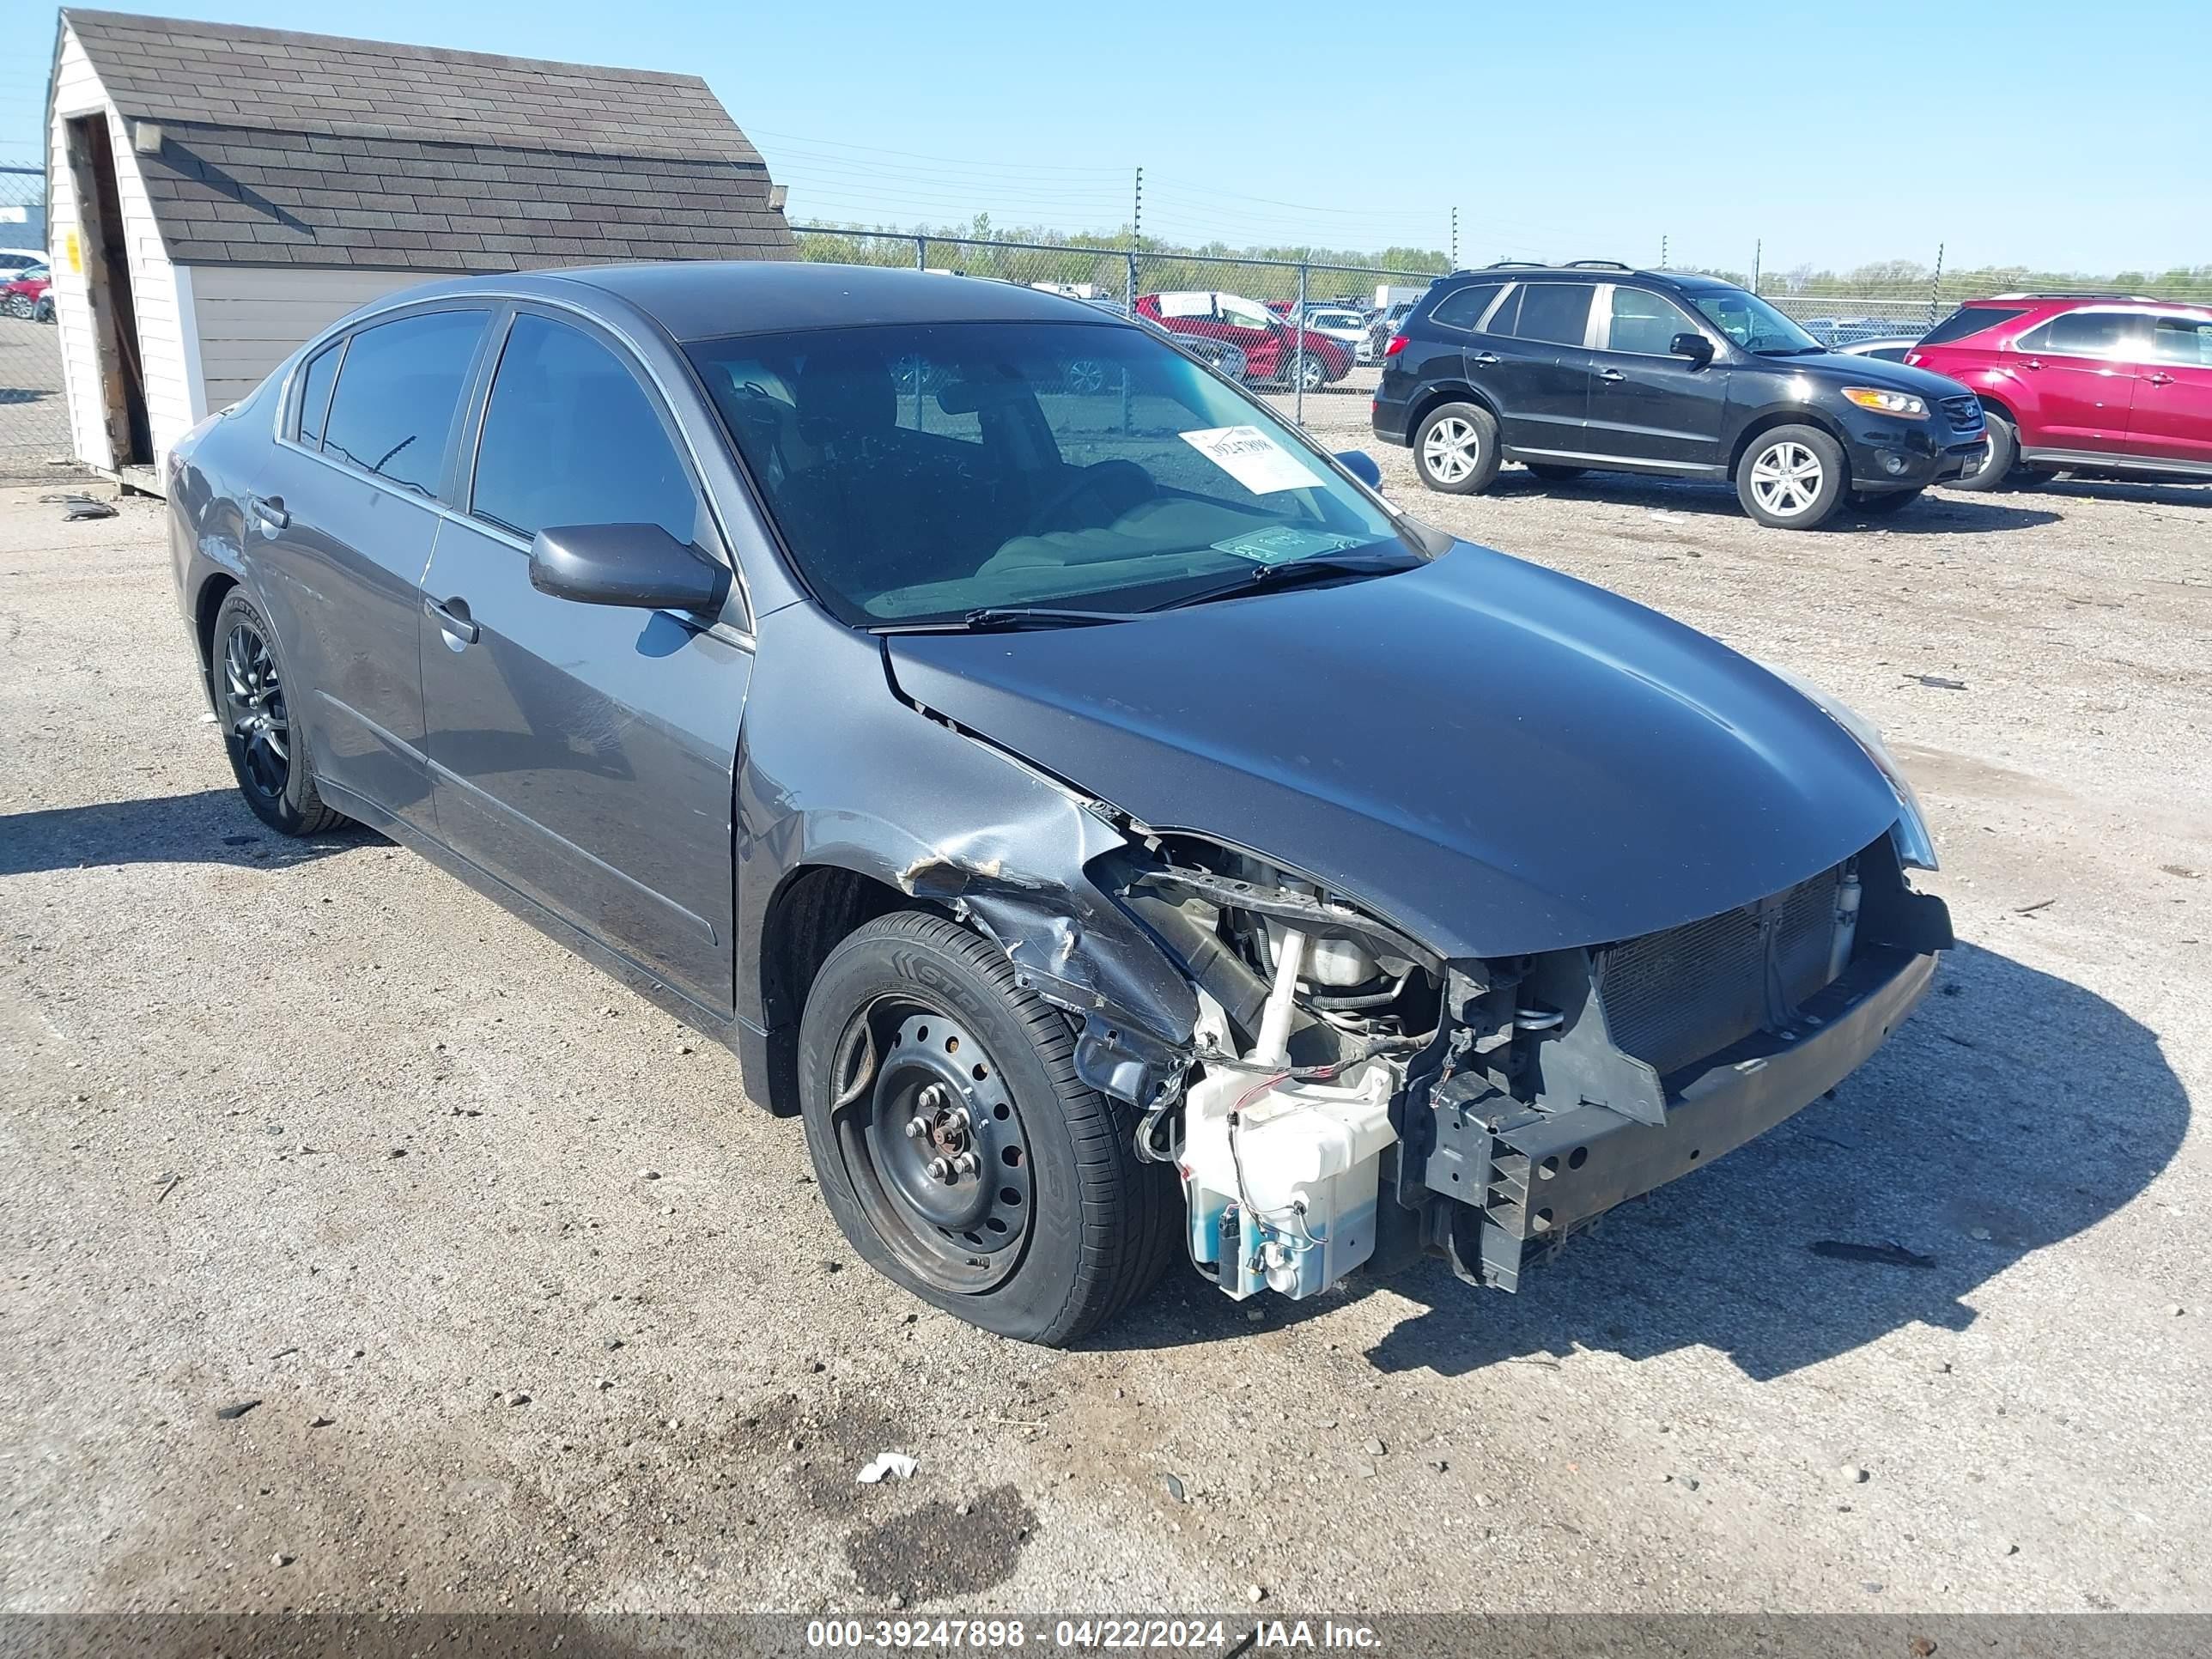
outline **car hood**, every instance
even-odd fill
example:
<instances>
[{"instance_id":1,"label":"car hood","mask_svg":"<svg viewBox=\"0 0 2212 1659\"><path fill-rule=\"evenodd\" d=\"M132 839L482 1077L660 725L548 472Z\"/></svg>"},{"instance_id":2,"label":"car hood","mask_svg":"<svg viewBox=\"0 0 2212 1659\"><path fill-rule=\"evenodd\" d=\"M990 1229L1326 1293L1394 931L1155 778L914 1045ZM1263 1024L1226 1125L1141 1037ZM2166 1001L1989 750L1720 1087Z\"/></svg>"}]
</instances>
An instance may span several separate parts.
<instances>
[{"instance_id":1,"label":"car hood","mask_svg":"<svg viewBox=\"0 0 2212 1659\"><path fill-rule=\"evenodd\" d=\"M913 634L885 637L891 674L903 695L1152 826L1208 835L1306 873L1450 957L1498 957L1630 937L1730 909L1791 886L1866 847L1898 818L1900 805L1885 778L1837 721L1766 670L1692 629L1598 588L1485 549L1459 544L1440 559L1401 574L1208 604L1125 623L1004 634Z\"/></svg>"},{"instance_id":2,"label":"car hood","mask_svg":"<svg viewBox=\"0 0 2212 1659\"><path fill-rule=\"evenodd\" d=\"M1842 382L1911 392L1929 400L1959 395L1970 390L1950 377L1911 366L1835 350L1802 357L1764 360L1772 367L1817 370Z\"/></svg>"}]
</instances>

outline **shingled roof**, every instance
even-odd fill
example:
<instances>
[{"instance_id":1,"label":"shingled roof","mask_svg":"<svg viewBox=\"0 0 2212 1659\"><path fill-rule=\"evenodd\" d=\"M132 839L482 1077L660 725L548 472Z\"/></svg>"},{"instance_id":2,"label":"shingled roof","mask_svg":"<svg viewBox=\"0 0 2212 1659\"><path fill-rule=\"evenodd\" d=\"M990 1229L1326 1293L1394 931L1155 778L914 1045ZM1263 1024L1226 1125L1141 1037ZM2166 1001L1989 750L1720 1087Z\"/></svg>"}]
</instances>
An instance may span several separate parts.
<instances>
[{"instance_id":1,"label":"shingled roof","mask_svg":"<svg viewBox=\"0 0 2212 1659\"><path fill-rule=\"evenodd\" d=\"M137 159L172 259L184 264L332 265L439 271L506 270L605 260L793 257L793 241L781 212L769 208L767 166L701 78L70 9L62 13L120 113L162 127L160 152Z\"/></svg>"}]
</instances>

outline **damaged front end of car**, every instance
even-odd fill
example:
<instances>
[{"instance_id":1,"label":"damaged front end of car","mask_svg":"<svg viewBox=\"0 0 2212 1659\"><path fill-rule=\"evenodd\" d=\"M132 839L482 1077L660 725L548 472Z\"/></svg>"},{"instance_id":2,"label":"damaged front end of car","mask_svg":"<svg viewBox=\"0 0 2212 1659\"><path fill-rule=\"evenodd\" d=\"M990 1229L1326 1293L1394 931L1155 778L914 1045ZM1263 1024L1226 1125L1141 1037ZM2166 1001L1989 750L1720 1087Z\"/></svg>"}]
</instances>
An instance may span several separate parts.
<instances>
[{"instance_id":1,"label":"damaged front end of car","mask_svg":"<svg viewBox=\"0 0 2212 1659\"><path fill-rule=\"evenodd\" d=\"M1177 1077L1155 1086L1138 1133L1139 1156L1175 1164L1182 1180L1191 1261L1230 1296L1314 1296L1358 1269L1394 1272L1424 1253L1443 1255L1468 1282L1514 1291L1532 1246L1553 1247L1611 1207L1706 1164L1820 1098L1874 1051L1924 994L1952 933L1942 901L1911 890L1897 830L1792 887L1729 911L1639 937L1509 957L1452 960L1298 873L1200 837L1139 832L1129 850L1099 860L1091 873L1171 957L1195 990L1200 1012Z\"/></svg>"}]
</instances>

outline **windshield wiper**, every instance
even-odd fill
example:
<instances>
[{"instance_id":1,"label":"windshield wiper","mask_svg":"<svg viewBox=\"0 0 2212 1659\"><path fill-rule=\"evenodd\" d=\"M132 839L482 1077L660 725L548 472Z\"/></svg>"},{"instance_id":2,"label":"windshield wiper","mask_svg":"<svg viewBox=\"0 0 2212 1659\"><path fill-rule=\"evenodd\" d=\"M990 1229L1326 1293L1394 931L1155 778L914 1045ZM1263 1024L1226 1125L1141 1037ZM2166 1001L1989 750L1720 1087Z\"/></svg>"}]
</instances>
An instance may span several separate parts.
<instances>
[{"instance_id":1,"label":"windshield wiper","mask_svg":"<svg viewBox=\"0 0 2212 1659\"><path fill-rule=\"evenodd\" d=\"M957 618L942 618L911 623L878 624L869 631L878 634L1006 631L1021 629L1096 625L1141 620L1143 613L1040 607L979 607Z\"/></svg>"},{"instance_id":2,"label":"windshield wiper","mask_svg":"<svg viewBox=\"0 0 2212 1659\"><path fill-rule=\"evenodd\" d=\"M1334 574L1388 574L1415 568L1422 562L1402 552L1378 553L1346 552L1319 555L1273 565L1255 565L1250 573L1229 582L1172 600L1156 609L1172 610L1246 595L1260 589L1291 586Z\"/></svg>"}]
</instances>

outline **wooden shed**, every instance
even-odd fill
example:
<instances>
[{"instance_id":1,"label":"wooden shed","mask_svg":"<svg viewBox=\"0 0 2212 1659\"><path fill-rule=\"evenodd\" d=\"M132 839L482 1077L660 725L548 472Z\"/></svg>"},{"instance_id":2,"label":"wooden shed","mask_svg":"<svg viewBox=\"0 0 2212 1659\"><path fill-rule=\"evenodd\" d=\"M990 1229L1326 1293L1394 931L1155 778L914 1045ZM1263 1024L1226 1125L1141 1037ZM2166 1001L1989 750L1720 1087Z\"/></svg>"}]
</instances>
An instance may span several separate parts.
<instances>
[{"instance_id":1,"label":"wooden shed","mask_svg":"<svg viewBox=\"0 0 2212 1659\"><path fill-rule=\"evenodd\" d=\"M621 260L793 257L794 245L763 159L698 76L556 63L112 13L62 10L49 95L49 232L74 454L86 465L153 486L166 448L204 415L240 397L312 332L365 301L436 275Z\"/></svg>"}]
</instances>

